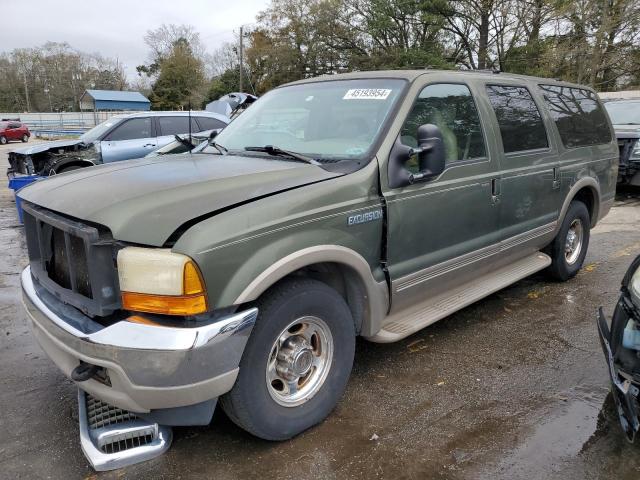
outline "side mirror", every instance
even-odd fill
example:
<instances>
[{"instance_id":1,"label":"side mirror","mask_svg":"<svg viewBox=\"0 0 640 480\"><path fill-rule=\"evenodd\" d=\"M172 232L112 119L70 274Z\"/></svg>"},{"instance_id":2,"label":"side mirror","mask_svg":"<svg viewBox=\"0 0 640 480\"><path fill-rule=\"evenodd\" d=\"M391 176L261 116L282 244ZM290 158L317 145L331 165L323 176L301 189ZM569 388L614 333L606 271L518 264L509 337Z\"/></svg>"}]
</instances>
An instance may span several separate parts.
<instances>
[{"instance_id":1,"label":"side mirror","mask_svg":"<svg viewBox=\"0 0 640 480\"><path fill-rule=\"evenodd\" d=\"M445 154L442 134L439 128L432 124L425 124L418 127L417 138L418 148L412 148L402 143L401 138L397 139L390 156L388 169L389 187L398 188L435 177L444 171L445 165ZM415 173L410 172L404 165L417 154L419 171Z\"/></svg>"},{"instance_id":2,"label":"side mirror","mask_svg":"<svg viewBox=\"0 0 640 480\"><path fill-rule=\"evenodd\" d=\"M419 127L417 132L418 148L412 152L418 154L419 173L413 174L410 178L411 182L422 180L434 177L443 172L445 167L445 156L444 145L441 131L438 127L432 124L424 124Z\"/></svg>"},{"instance_id":3,"label":"side mirror","mask_svg":"<svg viewBox=\"0 0 640 480\"><path fill-rule=\"evenodd\" d=\"M209 136L209 140L213 140L218 134L221 130L219 129L216 129L212 130Z\"/></svg>"}]
</instances>

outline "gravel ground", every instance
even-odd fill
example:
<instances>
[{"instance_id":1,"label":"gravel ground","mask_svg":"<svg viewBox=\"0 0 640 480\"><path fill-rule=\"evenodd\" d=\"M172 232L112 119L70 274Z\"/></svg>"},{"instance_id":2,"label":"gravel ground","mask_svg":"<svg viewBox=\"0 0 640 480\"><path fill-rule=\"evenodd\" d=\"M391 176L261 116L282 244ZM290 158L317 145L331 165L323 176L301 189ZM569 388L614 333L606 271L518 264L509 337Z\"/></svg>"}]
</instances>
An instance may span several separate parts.
<instances>
[{"instance_id":1,"label":"gravel ground","mask_svg":"<svg viewBox=\"0 0 640 480\"><path fill-rule=\"evenodd\" d=\"M325 422L289 442L273 443L258 440L238 429L218 410L210 427L176 428L174 442L168 453L158 459L117 471L97 474L89 467L79 447L75 387L49 361L32 338L20 302L18 274L27 262L23 233L17 219L11 191L0 186L0 241L4 249L0 259L0 438L0 478L214 478L397 478L578 479L601 478L637 479L640 472L640 447L625 442L613 411L606 370L595 327L596 308L602 304L609 315L617 299L619 283L629 263L640 251L640 190L623 191L608 217L593 232L584 270L569 283L552 283L541 274L528 278L396 344L382 345L358 341L355 366L345 397ZM0 147L0 170L4 171L7 152L16 145Z\"/></svg>"}]
</instances>

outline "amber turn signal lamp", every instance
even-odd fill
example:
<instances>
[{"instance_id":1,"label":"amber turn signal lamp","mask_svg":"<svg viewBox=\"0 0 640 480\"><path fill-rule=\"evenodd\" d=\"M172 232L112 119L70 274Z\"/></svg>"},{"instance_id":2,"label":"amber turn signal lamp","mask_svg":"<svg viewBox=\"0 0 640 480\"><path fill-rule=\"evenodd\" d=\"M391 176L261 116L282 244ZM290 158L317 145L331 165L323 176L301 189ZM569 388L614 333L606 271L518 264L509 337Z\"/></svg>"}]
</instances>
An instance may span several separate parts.
<instances>
[{"instance_id":1,"label":"amber turn signal lamp","mask_svg":"<svg viewBox=\"0 0 640 480\"><path fill-rule=\"evenodd\" d=\"M147 294L131 292L122 292L122 303L124 309L133 311L171 315L196 315L207 311L207 303L205 294L176 296Z\"/></svg>"}]
</instances>

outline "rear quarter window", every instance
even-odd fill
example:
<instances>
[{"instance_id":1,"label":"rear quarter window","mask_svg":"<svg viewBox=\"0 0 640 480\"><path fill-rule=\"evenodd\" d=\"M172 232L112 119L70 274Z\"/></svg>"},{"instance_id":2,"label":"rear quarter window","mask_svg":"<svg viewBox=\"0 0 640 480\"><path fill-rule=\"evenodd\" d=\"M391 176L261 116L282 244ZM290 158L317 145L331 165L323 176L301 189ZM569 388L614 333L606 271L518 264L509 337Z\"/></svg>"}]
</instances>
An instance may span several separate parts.
<instances>
[{"instance_id":1,"label":"rear quarter window","mask_svg":"<svg viewBox=\"0 0 640 480\"><path fill-rule=\"evenodd\" d=\"M558 129L562 142L566 148L571 148L608 143L612 140L609 124L605 113L595 94L589 90L572 87L551 85L539 85L544 97L546 105Z\"/></svg>"}]
</instances>

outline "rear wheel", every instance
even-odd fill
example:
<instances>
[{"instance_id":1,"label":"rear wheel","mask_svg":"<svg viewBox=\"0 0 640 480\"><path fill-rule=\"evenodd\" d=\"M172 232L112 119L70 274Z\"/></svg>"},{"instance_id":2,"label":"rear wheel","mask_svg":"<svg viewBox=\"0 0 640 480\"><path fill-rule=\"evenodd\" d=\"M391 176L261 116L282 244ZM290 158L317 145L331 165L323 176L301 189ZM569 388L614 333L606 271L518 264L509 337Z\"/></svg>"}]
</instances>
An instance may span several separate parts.
<instances>
[{"instance_id":1,"label":"rear wheel","mask_svg":"<svg viewBox=\"0 0 640 480\"><path fill-rule=\"evenodd\" d=\"M29 136L25 134L24 134L21 139L23 143L27 143L29 139Z\"/></svg>"},{"instance_id":2,"label":"rear wheel","mask_svg":"<svg viewBox=\"0 0 640 480\"><path fill-rule=\"evenodd\" d=\"M7 138L4 136L0 136L0 145L4 145L7 144Z\"/></svg>"},{"instance_id":3,"label":"rear wheel","mask_svg":"<svg viewBox=\"0 0 640 480\"><path fill-rule=\"evenodd\" d=\"M555 239L547 248L547 253L552 257L552 263L548 270L549 274L554 278L561 281L565 281L576 275L582 266L587 252L590 236L590 217L589 212L585 204L580 201L573 201L569 206L561 227Z\"/></svg>"},{"instance_id":4,"label":"rear wheel","mask_svg":"<svg viewBox=\"0 0 640 480\"><path fill-rule=\"evenodd\" d=\"M293 437L323 420L337 404L345 388L352 368L355 346L355 331L353 319L344 299L334 290L322 282L309 279L296 279L283 282L274 288L258 301L259 316L244 352L237 381L232 390L221 398L221 404L226 413L238 426L261 438L269 440L283 440Z\"/></svg>"}]
</instances>

